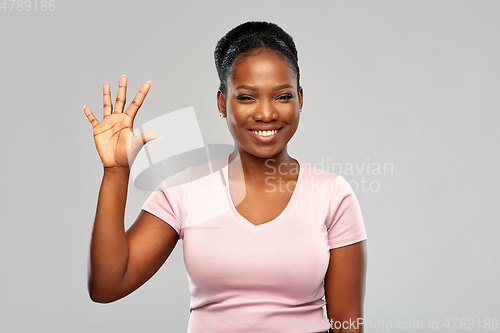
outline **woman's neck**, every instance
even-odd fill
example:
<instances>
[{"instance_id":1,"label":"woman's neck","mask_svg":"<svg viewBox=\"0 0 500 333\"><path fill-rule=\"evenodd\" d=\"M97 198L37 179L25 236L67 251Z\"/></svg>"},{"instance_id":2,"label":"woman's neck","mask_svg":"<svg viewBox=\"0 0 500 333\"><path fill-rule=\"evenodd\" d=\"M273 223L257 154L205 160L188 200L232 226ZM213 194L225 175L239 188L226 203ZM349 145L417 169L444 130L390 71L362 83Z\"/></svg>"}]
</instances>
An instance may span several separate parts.
<instances>
[{"instance_id":1,"label":"woman's neck","mask_svg":"<svg viewBox=\"0 0 500 333\"><path fill-rule=\"evenodd\" d=\"M263 182L270 177L274 177L274 179L284 179L295 178L297 177L299 168L298 161L289 156L285 147L280 153L272 157L264 158L254 156L243 150L236 149L230 154L229 159L230 177L232 180L239 181L244 180L247 182Z\"/></svg>"}]
</instances>

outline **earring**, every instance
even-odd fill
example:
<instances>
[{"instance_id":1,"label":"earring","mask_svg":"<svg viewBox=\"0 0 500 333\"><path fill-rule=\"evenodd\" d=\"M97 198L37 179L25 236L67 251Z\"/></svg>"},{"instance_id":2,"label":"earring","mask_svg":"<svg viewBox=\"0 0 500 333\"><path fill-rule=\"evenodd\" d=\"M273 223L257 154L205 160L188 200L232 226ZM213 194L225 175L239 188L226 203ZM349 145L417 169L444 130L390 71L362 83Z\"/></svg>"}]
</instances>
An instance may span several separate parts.
<instances>
[{"instance_id":1,"label":"earring","mask_svg":"<svg viewBox=\"0 0 500 333\"><path fill-rule=\"evenodd\" d=\"M303 109L299 109L299 114L302 110Z\"/></svg>"},{"instance_id":2,"label":"earring","mask_svg":"<svg viewBox=\"0 0 500 333\"><path fill-rule=\"evenodd\" d=\"M221 118L225 118L225 116L222 112L219 114Z\"/></svg>"}]
</instances>

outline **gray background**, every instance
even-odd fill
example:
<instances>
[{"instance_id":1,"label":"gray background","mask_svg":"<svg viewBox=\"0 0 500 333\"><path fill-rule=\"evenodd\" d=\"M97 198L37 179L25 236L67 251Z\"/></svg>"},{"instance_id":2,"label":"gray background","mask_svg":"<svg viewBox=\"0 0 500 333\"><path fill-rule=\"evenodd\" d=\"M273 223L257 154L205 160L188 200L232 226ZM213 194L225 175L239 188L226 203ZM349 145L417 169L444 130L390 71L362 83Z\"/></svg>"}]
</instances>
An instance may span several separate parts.
<instances>
[{"instance_id":1,"label":"gray background","mask_svg":"<svg viewBox=\"0 0 500 333\"><path fill-rule=\"evenodd\" d=\"M92 138L92 128L82 111L83 105L89 105L98 119L102 119L102 84L110 81L114 98L119 76L126 73L129 80L129 102L144 81L152 80L152 88L136 119L136 126L171 111L193 105L207 143L232 143L231 137L216 108L217 73L212 59L216 41L233 27L247 20L268 20L276 23L293 36L299 51L304 103L299 129L289 144L290 155L312 165L327 160L341 164L390 163L393 171L374 176L365 171L342 174L353 183L365 180L379 185L379 191L356 191L364 216L368 237L368 265L365 318L380 327L389 320L395 329L398 321L422 321L425 327L417 331L443 331L446 318L474 318L474 327L456 331L493 332L478 328L478 323L500 317L499 304L499 161L498 152L500 28L499 1L259 1L244 2L58 1L54 12L0 11L1 50L0 105L5 142L1 166L0 299L0 332L183 332L189 319L189 292L182 256L181 241L159 272L136 292L112 304L96 304L89 299L86 286L88 251L102 169ZM126 212L126 227L131 226L149 193L130 186ZM428 321L439 320L439 329L428 330Z\"/></svg>"}]
</instances>

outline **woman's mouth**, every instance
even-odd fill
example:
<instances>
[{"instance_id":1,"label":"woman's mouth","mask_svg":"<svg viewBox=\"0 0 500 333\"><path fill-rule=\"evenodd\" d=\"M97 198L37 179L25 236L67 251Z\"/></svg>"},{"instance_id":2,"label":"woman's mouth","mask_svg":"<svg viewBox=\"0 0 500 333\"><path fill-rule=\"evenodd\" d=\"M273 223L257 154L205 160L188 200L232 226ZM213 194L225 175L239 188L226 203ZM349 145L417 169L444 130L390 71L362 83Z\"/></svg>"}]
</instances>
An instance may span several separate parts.
<instances>
[{"instance_id":1,"label":"woman's mouth","mask_svg":"<svg viewBox=\"0 0 500 333\"><path fill-rule=\"evenodd\" d=\"M280 127L282 128L271 130L254 130L250 129L248 130L252 133L252 137L256 138L258 141L266 143L271 141L278 136L278 134L283 127Z\"/></svg>"}]
</instances>

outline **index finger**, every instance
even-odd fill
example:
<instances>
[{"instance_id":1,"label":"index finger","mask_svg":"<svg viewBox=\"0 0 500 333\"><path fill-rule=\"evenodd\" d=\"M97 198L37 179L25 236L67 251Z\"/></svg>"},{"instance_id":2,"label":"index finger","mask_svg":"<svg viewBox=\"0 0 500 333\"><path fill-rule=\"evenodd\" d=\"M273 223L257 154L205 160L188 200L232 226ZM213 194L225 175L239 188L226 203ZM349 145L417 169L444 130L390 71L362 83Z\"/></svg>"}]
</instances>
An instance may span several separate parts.
<instances>
[{"instance_id":1,"label":"index finger","mask_svg":"<svg viewBox=\"0 0 500 333\"><path fill-rule=\"evenodd\" d=\"M151 85L151 81L146 81L141 87L139 91L125 112L128 116L129 115L133 120L138 110L141 106L146 96L149 91Z\"/></svg>"}]
</instances>

